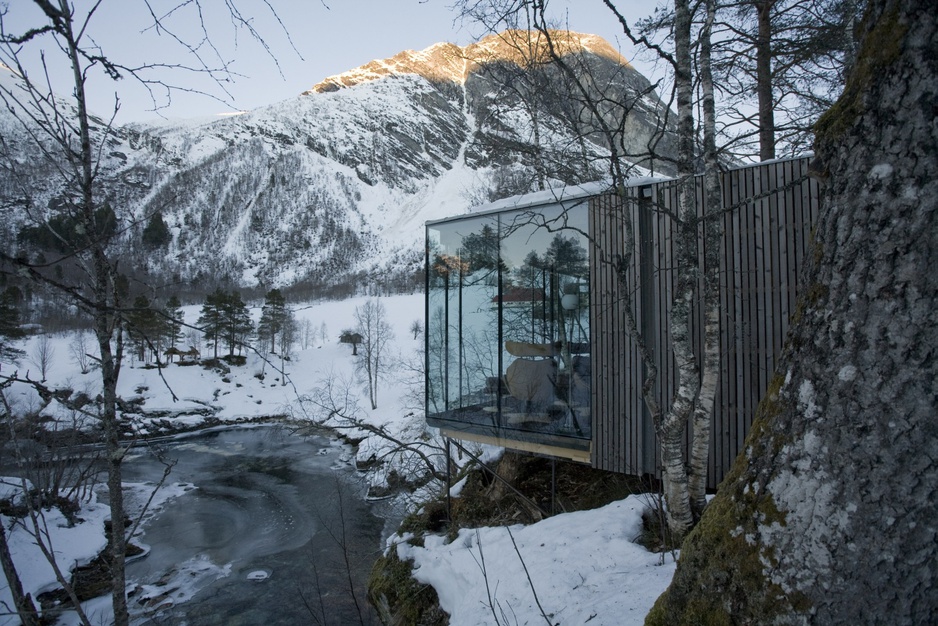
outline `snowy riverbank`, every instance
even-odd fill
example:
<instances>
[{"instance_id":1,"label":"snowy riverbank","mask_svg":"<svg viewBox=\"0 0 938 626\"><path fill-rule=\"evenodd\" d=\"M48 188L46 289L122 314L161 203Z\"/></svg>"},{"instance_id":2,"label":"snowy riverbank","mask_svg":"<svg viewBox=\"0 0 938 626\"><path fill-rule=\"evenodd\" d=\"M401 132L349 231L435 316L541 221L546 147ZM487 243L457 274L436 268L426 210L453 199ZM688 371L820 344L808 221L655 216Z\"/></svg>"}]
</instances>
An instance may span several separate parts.
<instances>
[{"instance_id":1,"label":"snowy riverbank","mask_svg":"<svg viewBox=\"0 0 938 626\"><path fill-rule=\"evenodd\" d=\"M297 347L288 362L273 358L267 362L249 353L244 365L227 367L228 371L171 364L159 370L128 361L121 375L119 394L126 401L127 415L141 431L154 436L204 424L232 424L277 415L300 423L323 418L321 390L330 385L344 399L343 410L368 428L349 427L349 421L332 419L331 425L358 442L356 465L375 469L367 477L375 491L409 471L407 455L396 455L397 463L380 463L393 446L368 430L382 427L406 442L425 438L432 446L435 434L424 427L419 396L422 386L418 368L411 367L422 359L422 337L414 338L410 326L423 317L423 295L381 298L394 334L388 350L388 370L378 389L378 409L371 411L366 390L356 371L350 345L337 343L339 332L354 325L354 311L366 298L297 306L296 319L317 330L316 337ZM506 528L463 530L451 544L442 537L428 537L418 549L391 537L392 547L402 558L414 560L416 579L434 586L454 625L496 623L492 607L506 611L521 624L543 621L532 593L536 593L546 613L565 623L639 624L674 572L673 559L649 553L632 541L640 533L642 500L632 498L592 511L556 515L537 524L510 529L519 549L516 553ZM50 384L93 396L97 380L95 370L83 375L69 356L73 336L53 336L50 341L56 355L45 374ZM66 562L76 564L93 557L103 544L103 507L90 499L82 513L85 538L65 541L77 551ZM36 352L36 336L21 344L27 355L17 364L2 363L4 373L17 369L36 378L37 365L29 359ZM7 391L19 410L38 410L43 403L35 393L20 385ZM50 423L70 424L75 415L54 399L40 411ZM479 562L484 555L491 599L479 583ZM184 309L190 324L198 317L198 305ZM44 588L50 581L37 576L30 589ZM529 569L533 587L519 568L522 559ZM3 589L0 597L9 604L9 590ZM25 551L14 558L18 561L30 558Z\"/></svg>"}]
</instances>

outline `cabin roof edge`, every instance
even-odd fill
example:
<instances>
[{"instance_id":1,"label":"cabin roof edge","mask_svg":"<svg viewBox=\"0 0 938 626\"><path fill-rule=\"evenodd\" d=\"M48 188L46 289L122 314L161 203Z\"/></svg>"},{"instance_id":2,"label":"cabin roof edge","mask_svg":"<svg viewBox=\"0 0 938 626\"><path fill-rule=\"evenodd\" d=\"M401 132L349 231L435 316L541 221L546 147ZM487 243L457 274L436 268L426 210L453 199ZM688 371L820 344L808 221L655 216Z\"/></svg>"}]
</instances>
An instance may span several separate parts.
<instances>
[{"instance_id":1,"label":"cabin roof edge","mask_svg":"<svg viewBox=\"0 0 938 626\"><path fill-rule=\"evenodd\" d=\"M488 203L469 207L466 212L439 219L425 221L426 226L477 216L551 204L573 201L604 194L612 190L613 186L609 180L588 182L580 185L563 186L535 192L513 196ZM629 178L626 182L625 187L630 188L668 181L669 177L643 176Z\"/></svg>"}]
</instances>

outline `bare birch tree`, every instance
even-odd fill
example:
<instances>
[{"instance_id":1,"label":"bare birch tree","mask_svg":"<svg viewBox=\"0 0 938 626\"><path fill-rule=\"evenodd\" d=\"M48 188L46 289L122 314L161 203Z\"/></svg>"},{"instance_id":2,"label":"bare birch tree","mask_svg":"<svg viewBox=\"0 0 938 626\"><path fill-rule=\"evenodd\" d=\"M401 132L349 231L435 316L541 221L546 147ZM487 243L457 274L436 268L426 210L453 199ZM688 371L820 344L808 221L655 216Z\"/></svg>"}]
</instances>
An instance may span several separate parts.
<instances>
[{"instance_id":1,"label":"bare birch tree","mask_svg":"<svg viewBox=\"0 0 938 626\"><path fill-rule=\"evenodd\" d=\"M31 359L39 370L41 377L41 382L46 383L47 376L55 355L55 351L48 334L43 333L38 338L33 350Z\"/></svg>"},{"instance_id":2,"label":"bare birch tree","mask_svg":"<svg viewBox=\"0 0 938 626\"><path fill-rule=\"evenodd\" d=\"M664 493L667 504L668 525L672 533L681 538L693 526L693 520L688 474L700 471L690 466L684 454L684 435L700 403L701 373L705 368L694 353L691 331L692 307L700 296L697 289L700 268L697 251L698 227L694 158L694 93L691 44L692 18L689 0L675 0L673 71L677 106L678 140L677 165L678 200L675 291L672 302L669 326L672 349L676 363L677 385L670 407L659 407L649 388L645 393L646 403L650 408L661 451ZM709 448L709 429L704 432L693 432L694 447ZM706 324L703 335L717 334L719 327Z\"/></svg>"},{"instance_id":3,"label":"bare birch tree","mask_svg":"<svg viewBox=\"0 0 938 626\"><path fill-rule=\"evenodd\" d=\"M0 523L0 563L11 594L16 612L24 626L39 626L41 621L33 599L30 594L24 592L19 572L14 562L9 548L8 537L5 527ZM10 424L12 420L12 410L6 395L6 389L12 385L12 381L1 381L0 386L0 417L6 424Z\"/></svg>"},{"instance_id":4,"label":"bare birch tree","mask_svg":"<svg viewBox=\"0 0 938 626\"><path fill-rule=\"evenodd\" d=\"M706 484L713 413L719 378L720 356L719 336L720 314L720 264L718 243L722 234L718 217L704 220L703 227L705 239L703 294L699 299L703 307L705 322L700 390L692 422L693 439L688 464L688 485L694 519L699 519L706 505ZM705 18L699 37L699 78L702 118L703 154L704 170L703 175L705 207L712 213L721 205L722 192L716 132L716 118L714 85L711 60L711 45L712 29L716 14L716 0L704 0Z\"/></svg>"},{"instance_id":5,"label":"bare birch tree","mask_svg":"<svg viewBox=\"0 0 938 626\"><path fill-rule=\"evenodd\" d=\"M91 358L88 352L88 348L84 329L79 329L74 332L72 340L69 345L69 349L73 360L82 374L87 374L90 370L90 362Z\"/></svg>"},{"instance_id":6,"label":"bare birch tree","mask_svg":"<svg viewBox=\"0 0 938 626\"><path fill-rule=\"evenodd\" d=\"M813 122L836 98L842 87L844 74L855 56L856 44L854 31L866 0L717 0L709 25L712 48L710 63L715 82L716 107L719 112L716 129L723 154L741 158L773 159L778 155L796 155L810 149ZM653 16L639 21L639 31L651 38L672 37L675 13L668 7L659 7ZM702 24L708 11L697 9L695 21Z\"/></svg>"},{"instance_id":7,"label":"bare birch tree","mask_svg":"<svg viewBox=\"0 0 938 626\"><path fill-rule=\"evenodd\" d=\"M312 320L308 318L304 318L300 324L300 332L302 339L302 349L305 350L313 346L316 336L316 334L313 328L313 324Z\"/></svg>"},{"instance_id":8,"label":"bare birch tree","mask_svg":"<svg viewBox=\"0 0 938 626\"><path fill-rule=\"evenodd\" d=\"M361 337L361 351L359 355L359 366L366 375L370 402L372 410L377 409L377 400L378 386L388 366L385 362L388 342L393 338L393 331L386 318L386 312L383 304L379 301L372 299L355 308L354 316L357 324L357 330Z\"/></svg>"},{"instance_id":9,"label":"bare birch tree","mask_svg":"<svg viewBox=\"0 0 938 626\"><path fill-rule=\"evenodd\" d=\"M36 284L59 293L90 318L97 347L101 389L97 415L104 451L112 529L109 545L112 600L115 624L128 625L124 564L126 536L122 486L122 463L127 449L122 443L123 429L117 407L117 385L124 356L126 280L120 274L110 243L118 233L119 218L106 201L107 147L116 134L114 122L120 104L117 98L109 119L99 119L88 107L91 79L129 79L149 90L156 109L158 92L170 94L177 88L166 78L173 69L201 73L225 95L224 82L232 78L228 65L213 45L210 50L219 56L216 66L200 47L211 38L204 20L195 28L202 41L191 44L176 32L172 23L175 9L157 15L145 0L142 8L152 19L152 25L191 55L193 67L156 62L144 65L126 66L106 54L93 39L95 20L103 13L101 0L81 5L65 0L34 0L0 8L0 60L16 74L14 82L0 84L0 100L19 127L20 136L36 150L55 201L47 208L39 203L33 188L35 172L23 170L5 139L0 145L4 174L20 192L17 209L57 242L61 255L51 264L9 251L0 251L0 270L11 275L24 276ZM233 26L258 37L250 21L241 14L235 2L225 2ZM11 30L10 10L33 10L33 24ZM52 64L65 64L70 79L58 85L49 69ZM204 13L201 1L174 3L176 9L194 5L198 16ZM65 273L51 269L65 266L75 270Z\"/></svg>"}]
</instances>

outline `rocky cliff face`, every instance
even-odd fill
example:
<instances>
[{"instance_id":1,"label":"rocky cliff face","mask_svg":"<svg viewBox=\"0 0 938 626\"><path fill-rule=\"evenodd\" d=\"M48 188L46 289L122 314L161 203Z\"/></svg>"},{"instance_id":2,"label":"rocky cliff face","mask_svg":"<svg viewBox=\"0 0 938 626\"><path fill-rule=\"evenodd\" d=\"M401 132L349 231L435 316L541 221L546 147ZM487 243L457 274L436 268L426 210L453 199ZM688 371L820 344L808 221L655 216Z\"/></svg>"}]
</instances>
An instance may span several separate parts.
<instances>
[{"instance_id":1,"label":"rocky cliff face","mask_svg":"<svg viewBox=\"0 0 938 626\"><path fill-rule=\"evenodd\" d=\"M294 283L349 280L352 276L405 277L420 268L424 221L456 214L475 204L539 188L601 179L610 141L580 103L579 93L563 80L564 72L548 59L544 42L520 32L507 32L465 47L442 43L419 52L408 51L326 79L295 98L234 117L159 126L133 125L98 138L106 143L100 191L117 213L123 230L115 245L139 273L208 285L224 280L243 285L288 286ZM642 157L648 143L658 137L665 108L646 81L607 43L596 36L557 32L554 43L568 67L610 98L601 114L613 125L627 108L622 134L613 138L637 163L655 165ZM51 176L28 176L8 171L0 174L0 190L7 199L30 196L36 210L64 192ZM142 229L158 213L170 231L172 240L155 250L141 245ZM23 170L44 171L49 167L21 134L11 133ZM23 223L23 214L14 210L2 236L9 242Z\"/></svg>"}]
</instances>

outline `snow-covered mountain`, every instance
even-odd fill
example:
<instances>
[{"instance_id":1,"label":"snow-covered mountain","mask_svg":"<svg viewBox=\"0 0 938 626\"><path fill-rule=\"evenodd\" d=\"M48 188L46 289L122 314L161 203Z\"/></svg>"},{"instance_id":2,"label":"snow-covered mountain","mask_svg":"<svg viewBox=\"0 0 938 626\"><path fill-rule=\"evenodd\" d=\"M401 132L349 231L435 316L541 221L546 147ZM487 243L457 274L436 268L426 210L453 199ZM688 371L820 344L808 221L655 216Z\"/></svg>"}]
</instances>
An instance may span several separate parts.
<instances>
[{"instance_id":1,"label":"snow-covered mountain","mask_svg":"<svg viewBox=\"0 0 938 626\"><path fill-rule=\"evenodd\" d=\"M233 117L122 127L106 138L101 177L102 191L124 227L117 247L137 273L212 287L218 281L267 287L347 281L366 276L384 281L407 281L420 269L424 221L460 213L479 203L548 186L596 180L603 176L601 159L609 150L557 66L546 61L544 45L512 30L464 47L443 43L418 52L408 51L326 79L294 98ZM591 35L556 33L555 43L566 63L596 89L604 89L610 103L602 112L611 124L628 107L622 140L626 153L643 153L666 109L649 85L605 40ZM34 207L44 207L63 191L58 179L11 120L0 115L0 128L17 157L20 172L29 171L27 186L9 169L0 172L0 193L12 211L1 227L8 243L24 222L16 201L31 196ZM158 213L172 237L156 246L141 245L144 228ZM103 137L103 120L95 131Z\"/></svg>"}]
</instances>

